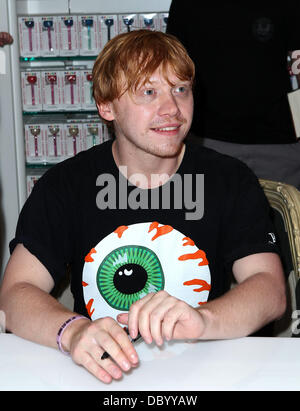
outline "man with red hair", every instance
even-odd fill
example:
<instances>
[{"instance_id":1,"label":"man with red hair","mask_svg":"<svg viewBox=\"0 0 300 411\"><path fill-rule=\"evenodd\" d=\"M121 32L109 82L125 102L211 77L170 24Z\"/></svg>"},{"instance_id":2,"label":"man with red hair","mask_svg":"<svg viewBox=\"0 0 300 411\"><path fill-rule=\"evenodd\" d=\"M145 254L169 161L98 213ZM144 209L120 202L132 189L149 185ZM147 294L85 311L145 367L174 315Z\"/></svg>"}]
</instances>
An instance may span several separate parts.
<instances>
[{"instance_id":1,"label":"man with red hair","mask_svg":"<svg viewBox=\"0 0 300 411\"><path fill-rule=\"evenodd\" d=\"M99 113L103 120L112 125L114 139L84 152L51 168L36 184L20 215L15 237L10 244L11 254L0 293L0 310L5 311L8 330L27 339L58 348L105 383L121 378L122 374L138 364L138 355L122 325L127 324L132 340L140 333L146 343L162 345L164 340L232 338L248 335L281 315L285 309L285 294L284 279L268 214L268 204L255 176L239 161L201 147L186 139L192 121L194 64L179 41L173 36L147 30L141 30L119 35L108 42L96 61L93 72L94 94ZM71 269L71 287L75 302L74 311L67 309L49 294L65 275L67 266ZM193 199L204 204L204 213L187 217L186 212ZM105 195L97 195L104 179L112 185L103 187ZM239 284L230 290L231 272ZM106 206L106 198L114 195L116 200ZM125 184L128 190L125 198L121 186ZM145 199L156 200L146 208ZM168 198L160 196L169 193Z\"/></svg>"}]
</instances>

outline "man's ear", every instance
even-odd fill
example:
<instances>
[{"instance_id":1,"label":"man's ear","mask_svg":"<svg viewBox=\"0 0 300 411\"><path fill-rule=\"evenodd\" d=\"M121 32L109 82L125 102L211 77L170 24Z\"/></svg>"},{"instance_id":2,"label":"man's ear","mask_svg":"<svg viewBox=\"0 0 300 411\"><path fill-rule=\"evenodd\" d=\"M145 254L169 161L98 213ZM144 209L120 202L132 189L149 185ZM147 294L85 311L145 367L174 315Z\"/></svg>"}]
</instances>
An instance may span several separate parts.
<instances>
[{"instance_id":1,"label":"man's ear","mask_svg":"<svg viewBox=\"0 0 300 411\"><path fill-rule=\"evenodd\" d=\"M111 102L106 102L108 103L101 103L97 104L98 111L100 116L104 119L108 121L113 121L115 117L112 109L112 105Z\"/></svg>"}]
</instances>

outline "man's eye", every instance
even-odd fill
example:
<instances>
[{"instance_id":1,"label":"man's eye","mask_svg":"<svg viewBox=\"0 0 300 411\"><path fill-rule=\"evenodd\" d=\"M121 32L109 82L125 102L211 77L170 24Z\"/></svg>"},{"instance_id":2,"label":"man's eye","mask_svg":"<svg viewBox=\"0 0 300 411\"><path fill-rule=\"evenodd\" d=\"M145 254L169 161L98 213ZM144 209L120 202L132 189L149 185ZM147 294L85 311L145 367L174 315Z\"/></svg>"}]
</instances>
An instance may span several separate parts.
<instances>
[{"instance_id":1,"label":"man's eye","mask_svg":"<svg viewBox=\"0 0 300 411\"><path fill-rule=\"evenodd\" d=\"M177 93L184 93L188 90L187 87L183 86L179 86L177 87L173 90Z\"/></svg>"},{"instance_id":2,"label":"man's eye","mask_svg":"<svg viewBox=\"0 0 300 411\"><path fill-rule=\"evenodd\" d=\"M155 91L152 89L146 89L145 91L144 89L144 94L147 96L151 96L155 94Z\"/></svg>"}]
</instances>

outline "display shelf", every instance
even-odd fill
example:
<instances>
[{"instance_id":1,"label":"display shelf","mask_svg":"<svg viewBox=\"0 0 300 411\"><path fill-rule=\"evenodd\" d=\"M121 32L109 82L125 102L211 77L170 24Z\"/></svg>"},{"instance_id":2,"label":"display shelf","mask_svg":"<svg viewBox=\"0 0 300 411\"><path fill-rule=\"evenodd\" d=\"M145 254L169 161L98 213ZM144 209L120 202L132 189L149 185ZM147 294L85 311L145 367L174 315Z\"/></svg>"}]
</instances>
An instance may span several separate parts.
<instances>
[{"instance_id":1,"label":"display shelf","mask_svg":"<svg viewBox=\"0 0 300 411\"><path fill-rule=\"evenodd\" d=\"M25 163L26 169L30 169L33 170L37 169L41 169L45 170L54 166L55 165L59 164L59 162L55 163L48 163L44 162L46 163L38 163L34 164L30 163Z\"/></svg>"},{"instance_id":2,"label":"display shelf","mask_svg":"<svg viewBox=\"0 0 300 411\"><path fill-rule=\"evenodd\" d=\"M96 60L97 56L98 55L90 56L85 56L79 55L77 56L64 56L38 57L20 57L20 62L22 63L43 62L47 63L52 62L57 62L55 61L61 62L68 61L66 62L75 61L91 61Z\"/></svg>"},{"instance_id":3,"label":"display shelf","mask_svg":"<svg viewBox=\"0 0 300 411\"><path fill-rule=\"evenodd\" d=\"M42 8L40 1L27 0L23 2L17 1L18 6L19 48L20 46L19 65L21 73L22 105L25 146L25 169L27 185L27 195L29 195L38 178L48 169L64 160L106 140L111 137L106 124L100 119L93 96L92 79L92 69L99 54L109 40L119 34L134 30L141 29L165 31L169 6L169 0L163 6L160 2L141 5L139 1L131 1L111 3L91 1L85 11L81 10L82 5L71 0L64 3L68 11L52 7L58 0L45 0ZM94 30L86 30L88 20L93 23L88 25ZM21 3L26 4L26 10L21 7ZM105 4L109 6L107 10L101 7ZM108 24L111 20L114 24Z\"/></svg>"},{"instance_id":4,"label":"display shelf","mask_svg":"<svg viewBox=\"0 0 300 411\"><path fill-rule=\"evenodd\" d=\"M31 112L23 111L23 116L42 115L42 116L51 115L51 116L54 115L63 114L69 116L80 114L85 114L88 119L91 118L87 116L93 116L97 115L97 109L93 110L88 110L90 111L85 110L81 109L83 110L66 111L62 110L54 111L37 111Z\"/></svg>"}]
</instances>

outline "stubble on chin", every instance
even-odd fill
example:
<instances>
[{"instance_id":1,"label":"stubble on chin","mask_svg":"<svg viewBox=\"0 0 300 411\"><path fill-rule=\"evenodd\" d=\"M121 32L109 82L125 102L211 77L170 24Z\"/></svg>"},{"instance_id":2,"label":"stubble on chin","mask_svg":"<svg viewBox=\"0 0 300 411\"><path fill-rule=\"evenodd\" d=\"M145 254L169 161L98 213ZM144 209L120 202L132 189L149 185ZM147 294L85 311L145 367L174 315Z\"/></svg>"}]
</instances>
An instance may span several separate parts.
<instances>
[{"instance_id":1,"label":"stubble on chin","mask_svg":"<svg viewBox=\"0 0 300 411\"><path fill-rule=\"evenodd\" d=\"M179 156L181 152L184 145L183 141L175 143L171 142L160 145L149 145L148 149L145 150L150 154L154 155L161 158L173 158Z\"/></svg>"}]
</instances>

